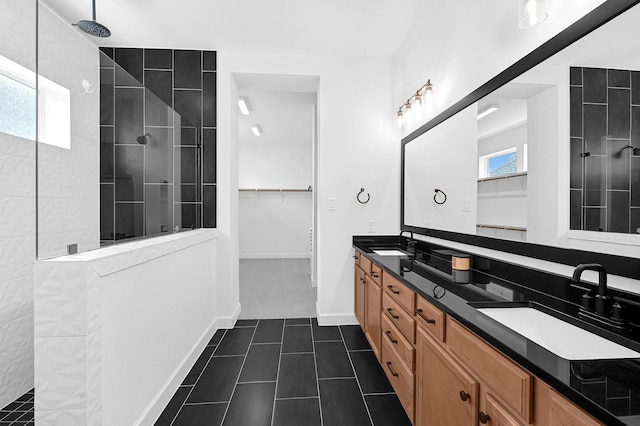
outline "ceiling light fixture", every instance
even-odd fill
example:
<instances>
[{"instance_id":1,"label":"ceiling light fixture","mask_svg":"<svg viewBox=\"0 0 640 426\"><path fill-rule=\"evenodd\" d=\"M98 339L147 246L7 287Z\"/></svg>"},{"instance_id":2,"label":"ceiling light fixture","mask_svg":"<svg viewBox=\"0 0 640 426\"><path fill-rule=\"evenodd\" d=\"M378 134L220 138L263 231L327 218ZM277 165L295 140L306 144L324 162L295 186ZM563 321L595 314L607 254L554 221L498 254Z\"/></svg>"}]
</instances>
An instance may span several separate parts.
<instances>
[{"instance_id":1,"label":"ceiling light fixture","mask_svg":"<svg viewBox=\"0 0 640 426\"><path fill-rule=\"evenodd\" d=\"M492 104L478 112L477 118L478 120L500 109L500 105L498 104Z\"/></svg>"},{"instance_id":2,"label":"ceiling light fixture","mask_svg":"<svg viewBox=\"0 0 640 426\"><path fill-rule=\"evenodd\" d=\"M401 105L397 112L398 127L402 127L409 117L412 110L412 102L414 107L413 106L414 115L422 114L427 99L432 93L433 85L429 80L417 90L415 94L410 97L405 103Z\"/></svg>"},{"instance_id":3,"label":"ceiling light fixture","mask_svg":"<svg viewBox=\"0 0 640 426\"><path fill-rule=\"evenodd\" d=\"M256 124L252 125L250 127L252 131L255 136L259 136L262 134L262 130L260 126Z\"/></svg>"},{"instance_id":4,"label":"ceiling light fixture","mask_svg":"<svg viewBox=\"0 0 640 426\"><path fill-rule=\"evenodd\" d=\"M518 0L518 24L521 29L527 29L532 28L540 24L546 20L548 16L547 0Z\"/></svg>"},{"instance_id":5,"label":"ceiling light fixture","mask_svg":"<svg viewBox=\"0 0 640 426\"><path fill-rule=\"evenodd\" d=\"M238 106L242 114L246 116L250 114L250 110L248 101L246 97L239 97L238 102Z\"/></svg>"}]
</instances>

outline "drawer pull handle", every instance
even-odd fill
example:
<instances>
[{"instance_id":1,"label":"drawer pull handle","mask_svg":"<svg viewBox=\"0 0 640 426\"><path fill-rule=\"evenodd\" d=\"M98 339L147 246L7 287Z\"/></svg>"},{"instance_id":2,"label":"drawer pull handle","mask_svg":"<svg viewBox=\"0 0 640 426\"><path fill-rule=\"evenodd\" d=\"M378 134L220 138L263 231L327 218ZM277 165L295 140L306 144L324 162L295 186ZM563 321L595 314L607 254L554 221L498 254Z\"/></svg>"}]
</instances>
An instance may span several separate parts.
<instances>
[{"instance_id":1,"label":"drawer pull handle","mask_svg":"<svg viewBox=\"0 0 640 426\"><path fill-rule=\"evenodd\" d=\"M387 310L393 319L399 319L399 316L393 314L393 309L391 308L387 308Z\"/></svg>"},{"instance_id":2,"label":"drawer pull handle","mask_svg":"<svg viewBox=\"0 0 640 426\"><path fill-rule=\"evenodd\" d=\"M462 401L468 401L466 400L470 399L470 394L466 392L463 390L461 390L459 394Z\"/></svg>"},{"instance_id":3,"label":"drawer pull handle","mask_svg":"<svg viewBox=\"0 0 640 426\"><path fill-rule=\"evenodd\" d=\"M485 424L486 424L491 420L490 416L481 411L479 414L479 419L480 423Z\"/></svg>"},{"instance_id":4,"label":"drawer pull handle","mask_svg":"<svg viewBox=\"0 0 640 426\"><path fill-rule=\"evenodd\" d=\"M391 331L388 330L384 332L388 338L393 344L397 344L398 342L398 340L393 339L391 335Z\"/></svg>"},{"instance_id":5,"label":"drawer pull handle","mask_svg":"<svg viewBox=\"0 0 640 426\"><path fill-rule=\"evenodd\" d=\"M387 288L394 294L400 294L400 291L393 289L395 288L391 285L388 285Z\"/></svg>"},{"instance_id":6,"label":"drawer pull handle","mask_svg":"<svg viewBox=\"0 0 640 426\"><path fill-rule=\"evenodd\" d=\"M421 309L416 309L416 313L426 321L426 322L430 324L434 324L437 322L435 321L437 320L428 318L423 314L423 310Z\"/></svg>"},{"instance_id":7,"label":"drawer pull handle","mask_svg":"<svg viewBox=\"0 0 640 426\"><path fill-rule=\"evenodd\" d=\"M378 274L374 272L371 273L372 277L377 278L379 277L379 274Z\"/></svg>"},{"instance_id":8,"label":"drawer pull handle","mask_svg":"<svg viewBox=\"0 0 640 426\"><path fill-rule=\"evenodd\" d=\"M392 375L392 376L397 377L399 376L399 374L395 372L392 368L392 363L389 361L387 361L386 364L388 368Z\"/></svg>"}]
</instances>

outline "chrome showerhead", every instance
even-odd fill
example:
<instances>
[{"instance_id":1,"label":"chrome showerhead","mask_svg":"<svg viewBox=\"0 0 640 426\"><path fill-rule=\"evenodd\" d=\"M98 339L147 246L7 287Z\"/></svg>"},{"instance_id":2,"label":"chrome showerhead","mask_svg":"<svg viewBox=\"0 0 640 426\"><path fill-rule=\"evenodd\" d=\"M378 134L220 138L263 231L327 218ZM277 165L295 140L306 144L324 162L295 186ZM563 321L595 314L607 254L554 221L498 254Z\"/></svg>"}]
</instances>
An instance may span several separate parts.
<instances>
[{"instance_id":1,"label":"chrome showerhead","mask_svg":"<svg viewBox=\"0 0 640 426\"><path fill-rule=\"evenodd\" d=\"M96 21L96 15L95 0L92 1L93 9L93 20L82 20L75 24L77 26L83 31L88 34L93 36L105 38L111 36L110 30L105 26L101 24Z\"/></svg>"}]
</instances>

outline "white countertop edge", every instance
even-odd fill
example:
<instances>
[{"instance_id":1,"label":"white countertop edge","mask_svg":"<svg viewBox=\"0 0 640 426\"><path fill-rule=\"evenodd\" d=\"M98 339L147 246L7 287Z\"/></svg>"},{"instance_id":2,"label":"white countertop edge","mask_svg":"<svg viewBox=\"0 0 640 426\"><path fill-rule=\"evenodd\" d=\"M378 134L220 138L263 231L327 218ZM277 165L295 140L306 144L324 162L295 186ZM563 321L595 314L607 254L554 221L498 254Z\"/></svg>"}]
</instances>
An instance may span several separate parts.
<instances>
[{"instance_id":1,"label":"white countertop edge","mask_svg":"<svg viewBox=\"0 0 640 426\"><path fill-rule=\"evenodd\" d=\"M210 228L206 229L199 229L146 239L111 245L80 253L36 261L48 264L57 263L79 262L86 263L100 276L105 276L152 260L186 248L194 246L217 238L217 229Z\"/></svg>"},{"instance_id":2,"label":"white countertop edge","mask_svg":"<svg viewBox=\"0 0 640 426\"><path fill-rule=\"evenodd\" d=\"M415 234L414 238L440 245L467 253L486 257L532 268L540 271L547 272L571 278L575 267L570 265L561 264L553 262L500 251L434 237L429 237ZM636 294L640 294L640 281L631 278L608 274L607 279L608 287ZM581 280L597 285L598 281L598 274L594 271L585 271L582 275Z\"/></svg>"}]
</instances>

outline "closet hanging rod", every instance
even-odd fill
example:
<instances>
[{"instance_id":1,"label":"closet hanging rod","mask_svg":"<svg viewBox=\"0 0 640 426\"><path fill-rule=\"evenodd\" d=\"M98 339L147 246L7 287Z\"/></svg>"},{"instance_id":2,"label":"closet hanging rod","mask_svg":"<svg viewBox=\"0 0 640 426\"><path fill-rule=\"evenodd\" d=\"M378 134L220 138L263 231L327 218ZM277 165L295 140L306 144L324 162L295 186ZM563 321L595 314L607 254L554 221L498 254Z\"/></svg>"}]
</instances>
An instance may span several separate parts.
<instances>
[{"instance_id":1,"label":"closet hanging rod","mask_svg":"<svg viewBox=\"0 0 640 426\"><path fill-rule=\"evenodd\" d=\"M240 188L239 191L244 192L312 192L312 190L310 186L309 188L305 189L286 189L282 188L282 189L260 188Z\"/></svg>"}]
</instances>

